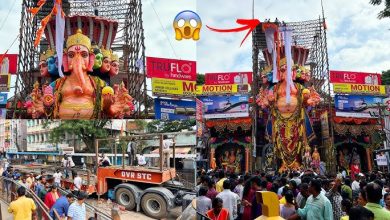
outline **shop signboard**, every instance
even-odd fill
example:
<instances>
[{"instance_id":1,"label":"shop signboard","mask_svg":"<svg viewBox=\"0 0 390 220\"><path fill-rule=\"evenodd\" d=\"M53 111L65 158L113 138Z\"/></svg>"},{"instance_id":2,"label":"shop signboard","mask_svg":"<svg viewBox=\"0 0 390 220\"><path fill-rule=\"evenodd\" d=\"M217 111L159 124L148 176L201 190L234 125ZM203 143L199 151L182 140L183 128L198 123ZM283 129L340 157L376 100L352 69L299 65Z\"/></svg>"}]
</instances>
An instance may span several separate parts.
<instances>
[{"instance_id":1,"label":"shop signboard","mask_svg":"<svg viewBox=\"0 0 390 220\"><path fill-rule=\"evenodd\" d=\"M329 127L328 116L328 112L327 111L323 112L320 116L321 125L322 133L322 138L325 139L329 138L330 134L329 136Z\"/></svg>"},{"instance_id":2,"label":"shop signboard","mask_svg":"<svg viewBox=\"0 0 390 220\"><path fill-rule=\"evenodd\" d=\"M156 99L155 100L155 118L161 120L184 120L194 118L196 113L196 102L194 101L176 100L162 99L158 98Z\"/></svg>"},{"instance_id":3,"label":"shop signboard","mask_svg":"<svg viewBox=\"0 0 390 220\"><path fill-rule=\"evenodd\" d=\"M8 74L0 74L0 92L7 92L9 91L10 83L10 75Z\"/></svg>"},{"instance_id":4,"label":"shop signboard","mask_svg":"<svg viewBox=\"0 0 390 220\"><path fill-rule=\"evenodd\" d=\"M17 63L18 55L16 54L0 54L0 73L3 74L16 74L17 70Z\"/></svg>"},{"instance_id":5,"label":"shop signboard","mask_svg":"<svg viewBox=\"0 0 390 220\"><path fill-rule=\"evenodd\" d=\"M147 77L152 78L157 78L170 79L188 81L196 81L196 61L181 60L161 58L147 57L146 60L147 73Z\"/></svg>"},{"instance_id":6,"label":"shop signboard","mask_svg":"<svg viewBox=\"0 0 390 220\"><path fill-rule=\"evenodd\" d=\"M229 96L202 96L198 98L203 102L205 107L204 118L207 119L226 118L245 117L249 117L249 99L248 95L233 95Z\"/></svg>"},{"instance_id":7,"label":"shop signboard","mask_svg":"<svg viewBox=\"0 0 390 220\"><path fill-rule=\"evenodd\" d=\"M333 89L335 93L355 94L359 94L365 93L363 94L382 95L386 95L386 86L382 85L376 85L356 84L336 83L333 84Z\"/></svg>"},{"instance_id":8,"label":"shop signboard","mask_svg":"<svg viewBox=\"0 0 390 220\"><path fill-rule=\"evenodd\" d=\"M227 73L206 73L205 76L205 84L208 85L213 85L232 84L236 84L240 85L245 84L251 84L253 76L252 72L229 72Z\"/></svg>"},{"instance_id":9,"label":"shop signboard","mask_svg":"<svg viewBox=\"0 0 390 220\"><path fill-rule=\"evenodd\" d=\"M384 155L377 154L376 157L376 161L378 166L387 166L388 164L386 155L382 154Z\"/></svg>"},{"instance_id":10,"label":"shop signboard","mask_svg":"<svg viewBox=\"0 0 390 220\"><path fill-rule=\"evenodd\" d=\"M381 104L383 103L383 97L378 96L358 95L336 95L335 98L336 116L345 117L368 118L375 118L379 115L378 103Z\"/></svg>"},{"instance_id":11,"label":"shop signboard","mask_svg":"<svg viewBox=\"0 0 390 220\"><path fill-rule=\"evenodd\" d=\"M153 95L158 96L195 96L196 94L196 81L187 81L177 80L158 78L152 78L152 89Z\"/></svg>"},{"instance_id":12,"label":"shop signboard","mask_svg":"<svg viewBox=\"0 0 390 220\"><path fill-rule=\"evenodd\" d=\"M347 83L356 84L377 85L381 85L381 75L376 73L355 72L343 71L337 71L331 70L330 73L330 82L333 83Z\"/></svg>"}]
</instances>

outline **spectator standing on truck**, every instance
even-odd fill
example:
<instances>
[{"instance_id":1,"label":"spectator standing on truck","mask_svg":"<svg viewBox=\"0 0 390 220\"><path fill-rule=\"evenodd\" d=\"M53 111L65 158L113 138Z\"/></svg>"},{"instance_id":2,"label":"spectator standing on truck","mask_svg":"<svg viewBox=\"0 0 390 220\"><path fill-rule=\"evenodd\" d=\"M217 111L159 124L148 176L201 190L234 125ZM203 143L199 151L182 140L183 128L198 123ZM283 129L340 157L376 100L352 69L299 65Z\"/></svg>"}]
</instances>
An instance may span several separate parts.
<instances>
[{"instance_id":1,"label":"spectator standing on truck","mask_svg":"<svg viewBox=\"0 0 390 220\"><path fill-rule=\"evenodd\" d=\"M61 179L62 175L59 169L58 168L54 174L53 173L54 181L54 185L56 185L58 187L62 186L61 185Z\"/></svg>"},{"instance_id":2,"label":"spectator standing on truck","mask_svg":"<svg viewBox=\"0 0 390 220\"><path fill-rule=\"evenodd\" d=\"M62 166L64 167L65 177L67 180L69 177L69 172L71 171L72 173L72 178L76 178L75 177L74 173L75 174L73 170L70 170L74 167L75 167L75 163L73 162L72 157L65 154L63 159L62 160Z\"/></svg>"},{"instance_id":3,"label":"spectator standing on truck","mask_svg":"<svg viewBox=\"0 0 390 220\"><path fill-rule=\"evenodd\" d=\"M133 166L134 164L135 157L136 151L136 144L134 138L131 138L129 144L128 142L126 153L127 151L128 159L128 164L129 166Z\"/></svg>"},{"instance_id":4,"label":"spectator standing on truck","mask_svg":"<svg viewBox=\"0 0 390 220\"><path fill-rule=\"evenodd\" d=\"M140 166L145 166L147 163L145 157L142 152L141 152L137 159L139 167Z\"/></svg>"},{"instance_id":5,"label":"spectator standing on truck","mask_svg":"<svg viewBox=\"0 0 390 220\"><path fill-rule=\"evenodd\" d=\"M170 168L170 147L174 145L175 143L175 141L170 139L169 140L167 135L164 135L163 138L162 146L163 150L163 158L162 158L166 163L166 167L169 168Z\"/></svg>"}]
</instances>

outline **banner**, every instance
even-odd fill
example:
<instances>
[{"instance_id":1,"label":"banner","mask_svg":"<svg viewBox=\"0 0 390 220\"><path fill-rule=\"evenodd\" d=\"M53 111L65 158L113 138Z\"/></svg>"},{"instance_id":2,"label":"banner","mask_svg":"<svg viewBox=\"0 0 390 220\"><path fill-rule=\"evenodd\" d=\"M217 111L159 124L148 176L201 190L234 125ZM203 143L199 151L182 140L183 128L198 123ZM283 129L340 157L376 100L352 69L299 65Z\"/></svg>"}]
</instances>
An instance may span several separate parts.
<instances>
[{"instance_id":1,"label":"banner","mask_svg":"<svg viewBox=\"0 0 390 220\"><path fill-rule=\"evenodd\" d=\"M189 81L196 81L196 62L194 61L181 60L149 57L147 57L146 60L147 73L147 77L152 78L158 78L171 79Z\"/></svg>"},{"instance_id":2,"label":"banner","mask_svg":"<svg viewBox=\"0 0 390 220\"><path fill-rule=\"evenodd\" d=\"M7 103L7 99L8 95L7 93L0 93L0 106L4 106L5 107Z\"/></svg>"},{"instance_id":3,"label":"banner","mask_svg":"<svg viewBox=\"0 0 390 220\"><path fill-rule=\"evenodd\" d=\"M204 123L200 121L196 121L196 136L200 138L203 137L204 133Z\"/></svg>"},{"instance_id":4,"label":"banner","mask_svg":"<svg viewBox=\"0 0 390 220\"><path fill-rule=\"evenodd\" d=\"M6 119L6 115L7 109L5 108L0 108L0 119Z\"/></svg>"},{"instance_id":5,"label":"banner","mask_svg":"<svg viewBox=\"0 0 390 220\"><path fill-rule=\"evenodd\" d=\"M10 83L10 75L8 74L6 75L0 75L0 92L7 92L9 91Z\"/></svg>"},{"instance_id":6,"label":"banner","mask_svg":"<svg viewBox=\"0 0 390 220\"><path fill-rule=\"evenodd\" d=\"M330 137L329 127L328 116L328 111L323 112L320 116L321 125L322 135L322 139L326 139Z\"/></svg>"},{"instance_id":7,"label":"banner","mask_svg":"<svg viewBox=\"0 0 390 220\"><path fill-rule=\"evenodd\" d=\"M202 101L197 98L195 99L196 103L196 121L202 122L203 120L203 113L204 115L203 110L204 106Z\"/></svg>"},{"instance_id":8,"label":"banner","mask_svg":"<svg viewBox=\"0 0 390 220\"><path fill-rule=\"evenodd\" d=\"M153 95L158 96L164 95L173 96L195 96L196 94L196 81L186 81L167 79L156 78L152 78L152 89Z\"/></svg>"},{"instance_id":9,"label":"banner","mask_svg":"<svg viewBox=\"0 0 390 220\"><path fill-rule=\"evenodd\" d=\"M253 73L251 72L230 72L226 73L206 73L205 76L205 84L208 85L212 85L231 84L240 84L238 85L245 84L251 84L253 80Z\"/></svg>"},{"instance_id":10,"label":"banner","mask_svg":"<svg viewBox=\"0 0 390 220\"><path fill-rule=\"evenodd\" d=\"M333 89L335 93L352 93L354 94L359 93L363 93L377 95L386 95L386 86L382 85L375 85L355 84L350 84L340 83L337 83L333 84Z\"/></svg>"},{"instance_id":11,"label":"banner","mask_svg":"<svg viewBox=\"0 0 390 220\"><path fill-rule=\"evenodd\" d=\"M240 85L234 84L225 84L223 85L197 85L196 88L196 94L201 96L202 95L218 95L231 94L244 93L248 93L249 89L249 85L247 84Z\"/></svg>"},{"instance_id":12,"label":"banner","mask_svg":"<svg viewBox=\"0 0 390 220\"><path fill-rule=\"evenodd\" d=\"M356 95L351 95L347 96L343 95L336 95L335 98L336 116L346 117L367 118L375 118L379 115L378 103L383 104L383 97L374 96Z\"/></svg>"},{"instance_id":13,"label":"banner","mask_svg":"<svg viewBox=\"0 0 390 220\"><path fill-rule=\"evenodd\" d=\"M249 117L249 99L248 95L234 95L232 96L203 96L198 98L203 102L205 108L204 117L205 119L222 118Z\"/></svg>"},{"instance_id":14,"label":"banner","mask_svg":"<svg viewBox=\"0 0 390 220\"><path fill-rule=\"evenodd\" d=\"M354 84L379 85L382 83L381 76L380 74L374 73L354 72L341 71L337 71L331 70L330 73L330 82L333 83L349 83Z\"/></svg>"},{"instance_id":15,"label":"banner","mask_svg":"<svg viewBox=\"0 0 390 220\"><path fill-rule=\"evenodd\" d=\"M0 73L3 74L16 74L17 70L17 66L18 56L17 54L9 54L3 55L5 54L0 54Z\"/></svg>"},{"instance_id":16,"label":"banner","mask_svg":"<svg viewBox=\"0 0 390 220\"><path fill-rule=\"evenodd\" d=\"M166 120L184 120L194 118L196 113L196 102L194 101L175 100L163 99L158 98L156 99L155 100L155 119Z\"/></svg>"},{"instance_id":17,"label":"banner","mask_svg":"<svg viewBox=\"0 0 390 220\"><path fill-rule=\"evenodd\" d=\"M378 154L376 156L376 161L378 166L388 166L387 158L386 155L382 155Z\"/></svg>"}]
</instances>

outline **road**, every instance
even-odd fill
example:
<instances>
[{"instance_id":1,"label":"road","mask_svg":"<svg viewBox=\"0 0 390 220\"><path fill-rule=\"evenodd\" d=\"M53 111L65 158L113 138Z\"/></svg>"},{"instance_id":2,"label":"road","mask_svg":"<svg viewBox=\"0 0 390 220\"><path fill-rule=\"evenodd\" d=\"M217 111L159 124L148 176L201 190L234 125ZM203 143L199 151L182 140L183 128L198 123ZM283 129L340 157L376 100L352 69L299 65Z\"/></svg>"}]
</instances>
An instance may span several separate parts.
<instances>
[{"instance_id":1,"label":"road","mask_svg":"<svg viewBox=\"0 0 390 220\"><path fill-rule=\"evenodd\" d=\"M4 202L0 200L1 210L1 216L0 216L1 218L0 219L3 220L13 220L13 216L10 214L9 214L7 210L8 206L8 205L4 203Z\"/></svg>"}]
</instances>

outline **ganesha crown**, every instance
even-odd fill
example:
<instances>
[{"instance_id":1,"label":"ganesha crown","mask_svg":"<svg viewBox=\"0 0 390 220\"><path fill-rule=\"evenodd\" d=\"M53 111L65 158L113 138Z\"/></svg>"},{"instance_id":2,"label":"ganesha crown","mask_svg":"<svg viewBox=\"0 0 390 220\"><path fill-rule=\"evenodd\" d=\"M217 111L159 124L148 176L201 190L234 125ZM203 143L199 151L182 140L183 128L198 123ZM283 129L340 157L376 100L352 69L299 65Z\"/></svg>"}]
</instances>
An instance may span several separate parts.
<instances>
[{"instance_id":1,"label":"ganesha crown","mask_svg":"<svg viewBox=\"0 0 390 220\"><path fill-rule=\"evenodd\" d=\"M69 36L66 43L66 48L68 49L73 46L76 45L80 45L85 46L89 51L91 48L91 42L89 38L86 35L82 34L82 32L79 28L76 33L76 34Z\"/></svg>"}]
</instances>

